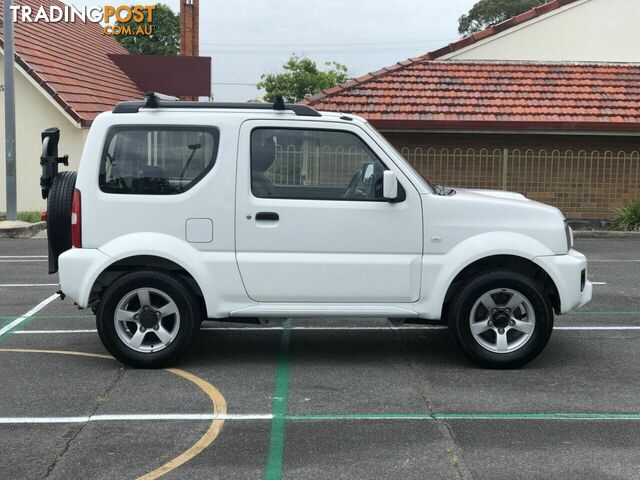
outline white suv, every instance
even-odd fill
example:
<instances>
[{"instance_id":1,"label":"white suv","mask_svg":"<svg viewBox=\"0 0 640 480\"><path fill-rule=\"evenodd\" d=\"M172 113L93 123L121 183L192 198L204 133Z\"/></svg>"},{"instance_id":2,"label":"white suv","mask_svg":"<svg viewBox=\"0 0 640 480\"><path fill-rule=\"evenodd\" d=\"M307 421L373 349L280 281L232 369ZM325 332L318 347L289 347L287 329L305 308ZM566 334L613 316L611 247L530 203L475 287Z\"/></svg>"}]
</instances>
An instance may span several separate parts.
<instances>
[{"instance_id":1,"label":"white suv","mask_svg":"<svg viewBox=\"0 0 640 480\"><path fill-rule=\"evenodd\" d=\"M521 366L539 355L551 336L554 315L568 312L589 302L592 293L585 257L572 249L572 234L560 210L505 191L451 189L423 180L398 152L361 117L318 111L303 105L230 104L169 101L151 93L146 101L122 103L93 121L77 173L57 171L57 130L44 131L42 193L49 198L50 272L60 271L61 291L81 306L95 310L100 337L108 351L127 365L156 368L173 362L185 351L203 320L249 321L273 317L388 317L396 323L447 323L454 339L467 355L484 366L506 368Z\"/></svg>"}]
</instances>

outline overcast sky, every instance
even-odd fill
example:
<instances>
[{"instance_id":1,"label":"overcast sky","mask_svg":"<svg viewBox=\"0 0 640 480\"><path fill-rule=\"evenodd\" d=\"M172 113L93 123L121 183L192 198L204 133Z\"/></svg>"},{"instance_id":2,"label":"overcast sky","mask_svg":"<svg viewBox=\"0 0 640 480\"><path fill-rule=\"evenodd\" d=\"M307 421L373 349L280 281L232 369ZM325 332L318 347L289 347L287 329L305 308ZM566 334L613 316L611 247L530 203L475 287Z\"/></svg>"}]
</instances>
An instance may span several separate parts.
<instances>
[{"instance_id":1,"label":"overcast sky","mask_svg":"<svg viewBox=\"0 0 640 480\"><path fill-rule=\"evenodd\" d=\"M255 86L263 73L277 72L292 53L308 56L318 63L335 60L348 66L350 76L358 76L440 47L458 38L457 28L459 16L467 12L477 0L216 0L200 0L200 55L212 57L212 77L214 98L218 101L245 101L261 95ZM76 5L154 4L154 1L117 0L65 0ZM175 11L179 11L179 0L164 0Z\"/></svg>"}]
</instances>

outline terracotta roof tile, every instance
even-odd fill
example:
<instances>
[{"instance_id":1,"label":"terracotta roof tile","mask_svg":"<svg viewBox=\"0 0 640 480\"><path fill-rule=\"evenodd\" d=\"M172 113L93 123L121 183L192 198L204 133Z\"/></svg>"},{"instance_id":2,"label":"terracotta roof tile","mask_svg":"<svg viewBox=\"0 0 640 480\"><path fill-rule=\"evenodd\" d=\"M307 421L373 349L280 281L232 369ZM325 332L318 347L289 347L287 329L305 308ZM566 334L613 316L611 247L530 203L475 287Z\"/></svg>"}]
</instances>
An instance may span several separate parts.
<instances>
[{"instance_id":1,"label":"terracotta roof tile","mask_svg":"<svg viewBox=\"0 0 640 480\"><path fill-rule=\"evenodd\" d=\"M85 23L79 21L74 23L32 23L18 22L14 24L14 42L17 62L38 83L77 121L84 126L88 126L99 113L110 109L120 101L139 98L144 95L129 78L109 59L108 54L126 54L126 51L113 37L102 35L100 26L89 22ZM34 12L42 5L56 5L64 7L63 3L58 0L16 0L14 4L31 6ZM0 19L3 15L3 6L0 2ZM2 26L0 21L0 38L2 33Z\"/></svg>"},{"instance_id":2,"label":"terracotta roof tile","mask_svg":"<svg viewBox=\"0 0 640 480\"><path fill-rule=\"evenodd\" d=\"M566 128L581 129L595 128L621 128L610 123L625 123L627 129L640 130L640 64L543 63L519 62L427 61L421 61L368 78L363 81L352 82L350 87L336 87L305 102L320 110L335 110L360 115L370 120L378 121L388 127L414 122L416 127L447 127L443 123L452 122L456 127L468 122L478 127L490 127L492 122L531 122L527 128L549 128L550 123L564 123Z\"/></svg>"}]
</instances>

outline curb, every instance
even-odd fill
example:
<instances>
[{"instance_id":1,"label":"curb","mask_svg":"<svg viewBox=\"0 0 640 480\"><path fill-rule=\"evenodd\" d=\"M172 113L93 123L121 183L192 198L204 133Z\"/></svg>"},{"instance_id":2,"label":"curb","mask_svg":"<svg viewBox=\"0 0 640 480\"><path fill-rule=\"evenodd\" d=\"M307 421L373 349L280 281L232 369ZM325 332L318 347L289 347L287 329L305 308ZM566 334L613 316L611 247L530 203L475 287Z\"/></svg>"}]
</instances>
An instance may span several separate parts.
<instances>
[{"instance_id":1,"label":"curb","mask_svg":"<svg viewBox=\"0 0 640 480\"><path fill-rule=\"evenodd\" d=\"M574 238L601 239L610 239L627 238L640 239L640 231L618 231L596 230L574 230L573 232Z\"/></svg>"},{"instance_id":2,"label":"curb","mask_svg":"<svg viewBox=\"0 0 640 480\"><path fill-rule=\"evenodd\" d=\"M36 234L46 229L47 223L43 221L31 224L27 226L11 228L0 228L0 238L8 238L23 239L30 238Z\"/></svg>"}]
</instances>

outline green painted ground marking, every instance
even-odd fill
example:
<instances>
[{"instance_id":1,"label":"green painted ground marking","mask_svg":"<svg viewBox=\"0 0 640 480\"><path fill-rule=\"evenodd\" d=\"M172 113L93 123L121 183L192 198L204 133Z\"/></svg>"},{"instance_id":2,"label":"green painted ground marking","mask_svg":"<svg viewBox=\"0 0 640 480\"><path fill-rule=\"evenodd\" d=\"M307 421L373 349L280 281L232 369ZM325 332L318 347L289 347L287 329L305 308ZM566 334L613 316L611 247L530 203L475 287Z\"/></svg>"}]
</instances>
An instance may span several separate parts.
<instances>
[{"instance_id":1,"label":"green painted ground marking","mask_svg":"<svg viewBox=\"0 0 640 480\"><path fill-rule=\"evenodd\" d=\"M297 415L293 414L285 415L286 420L360 420L640 420L640 413L595 413L581 412L575 413L565 412L543 413L525 412L499 413L489 412L441 412L433 414L423 413L365 413L359 414L355 413L345 414L305 414Z\"/></svg>"},{"instance_id":2,"label":"green painted ground marking","mask_svg":"<svg viewBox=\"0 0 640 480\"><path fill-rule=\"evenodd\" d=\"M287 319L283 325L280 347L276 370L276 382L274 387L271 428L267 463L265 469L265 480L280 480L282 477L282 469L284 448L285 432L285 425L287 402L287 396L289 377L289 357L292 319Z\"/></svg>"},{"instance_id":3,"label":"green painted ground marking","mask_svg":"<svg viewBox=\"0 0 640 480\"><path fill-rule=\"evenodd\" d=\"M21 329L25 326L29 324L35 317L29 317L20 323L10 330L1 335L0 336L0 344L5 339L10 336L16 331ZM7 326L8 324L13 320L11 320L7 322ZM0 326L4 328L4 325ZM15 318L19 318L21 317L17 317Z\"/></svg>"}]
</instances>

